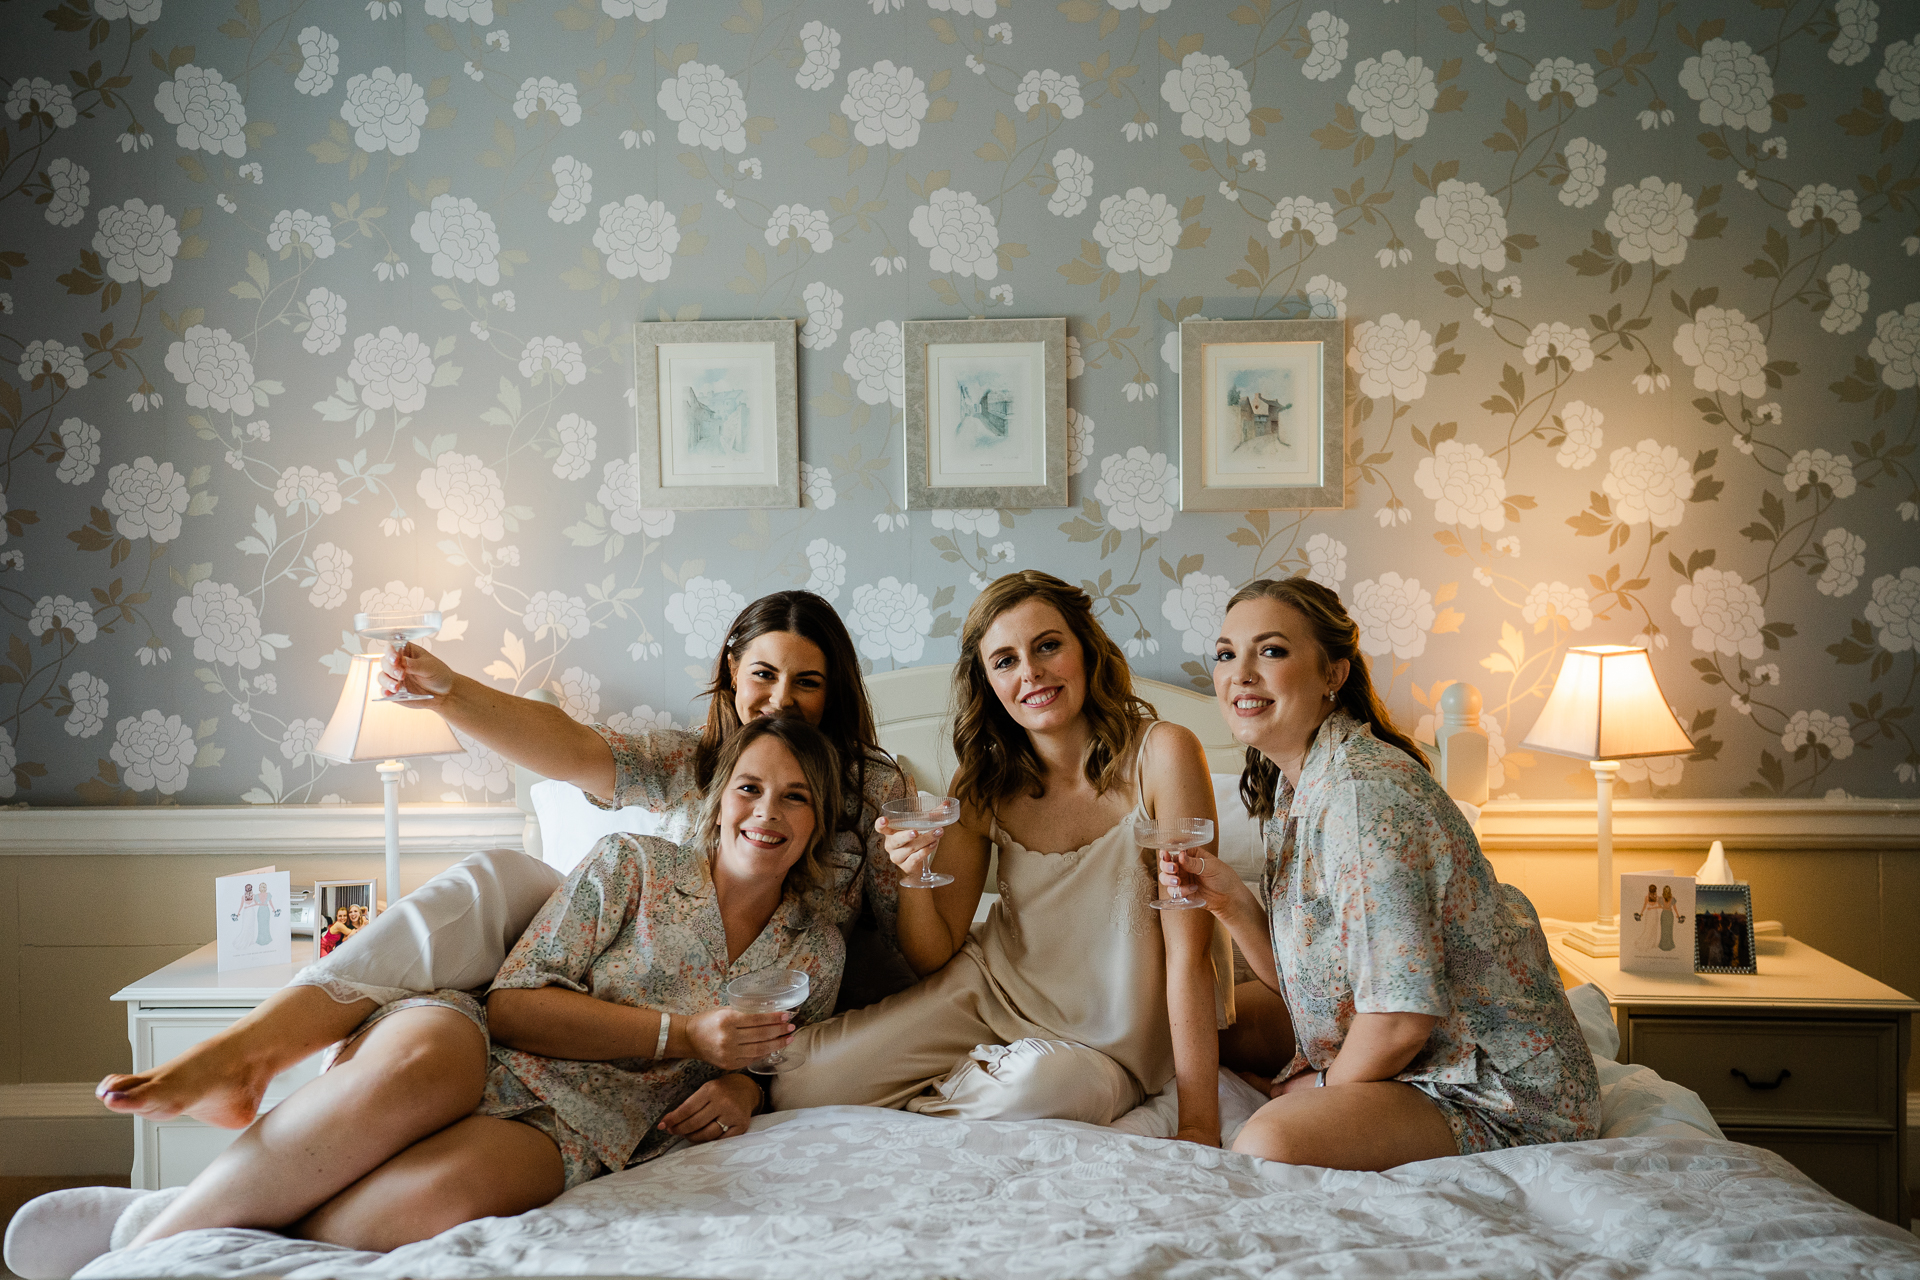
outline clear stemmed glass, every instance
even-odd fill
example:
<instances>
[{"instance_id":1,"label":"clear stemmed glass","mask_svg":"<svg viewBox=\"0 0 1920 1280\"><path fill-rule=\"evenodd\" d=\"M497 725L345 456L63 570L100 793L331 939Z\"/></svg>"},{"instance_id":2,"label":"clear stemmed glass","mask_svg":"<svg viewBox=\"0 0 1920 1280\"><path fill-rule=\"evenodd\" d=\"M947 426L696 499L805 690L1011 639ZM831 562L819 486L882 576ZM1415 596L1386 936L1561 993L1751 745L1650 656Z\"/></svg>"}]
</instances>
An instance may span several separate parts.
<instances>
[{"instance_id":1,"label":"clear stemmed glass","mask_svg":"<svg viewBox=\"0 0 1920 1280\"><path fill-rule=\"evenodd\" d=\"M746 1012L756 1013L792 1010L805 1002L810 992L810 977L805 971L786 969L767 969L743 976L727 983L724 992L728 1005ZM749 1064L746 1070L764 1074L777 1073L787 1061L784 1049L777 1050Z\"/></svg>"},{"instance_id":2,"label":"clear stemmed glass","mask_svg":"<svg viewBox=\"0 0 1920 1280\"><path fill-rule=\"evenodd\" d=\"M1144 848L1160 851L1177 852L1205 845L1214 838L1214 822L1206 819L1179 819L1160 822L1136 820L1132 823L1133 841ZM1203 908L1205 904L1201 898L1187 897L1176 891L1175 896L1163 898L1156 895L1149 904L1152 908L1161 910Z\"/></svg>"},{"instance_id":3,"label":"clear stemmed glass","mask_svg":"<svg viewBox=\"0 0 1920 1280\"><path fill-rule=\"evenodd\" d=\"M937 831L958 822L961 802L955 797L937 797L921 791L915 797L888 801L882 807L883 814L891 827L914 832ZM931 868L936 847L928 851L918 876L902 876L897 883L902 887L932 888L952 883L954 878L947 874L933 872Z\"/></svg>"},{"instance_id":4,"label":"clear stemmed glass","mask_svg":"<svg viewBox=\"0 0 1920 1280\"><path fill-rule=\"evenodd\" d=\"M434 636L441 628L443 619L440 611L383 611L356 614L354 620L355 633L364 639L386 642L394 655L397 659L409 642ZM430 700L431 695L413 693L401 688L375 699L382 701L415 701Z\"/></svg>"}]
</instances>

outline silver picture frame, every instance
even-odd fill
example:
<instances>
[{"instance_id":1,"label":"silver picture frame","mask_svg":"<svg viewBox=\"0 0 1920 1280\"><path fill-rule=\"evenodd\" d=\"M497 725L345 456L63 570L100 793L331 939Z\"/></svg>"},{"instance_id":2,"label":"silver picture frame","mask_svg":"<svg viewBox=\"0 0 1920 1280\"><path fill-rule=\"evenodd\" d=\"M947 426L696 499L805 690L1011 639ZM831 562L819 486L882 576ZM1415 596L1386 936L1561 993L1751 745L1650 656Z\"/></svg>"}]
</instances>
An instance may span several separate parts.
<instances>
[{"instance_id":1,"label":"silver picture frame","mask_svg":"<svg viewBox=\"0 0 1920 1280\"><path fill-rule=\"evenodd\" d=\"M1342 508L1346 505L1345 324L1340 320L1188 321L1180 324L1181 376L1180 411L1182 511L1223 511Z\"/></svg>"},{"instance_id":2,"label":"silver picture frame","mask_svg":"<svg viewBox=\"0 0 1920 1280\"><path fill-rule=\"evenodd\" d=\"M797 369L797 322L793 320L641 322L634 326L634 380L637 409L637 474L641 506L658 509L798 508L800 499Z\"/></svg>"},{"instance_id":3,"label":"silver picture frame","mask_svg":"<svg viewBox=\"0 0 1920 1280\"><path fill-rule=\"evenodd\" d=\"M1065 317L1013 319L907 321L904 325L906 410L905 456L906 509L979 508L1062 508L1068 505Z\"/></svg>"}]
</instances>

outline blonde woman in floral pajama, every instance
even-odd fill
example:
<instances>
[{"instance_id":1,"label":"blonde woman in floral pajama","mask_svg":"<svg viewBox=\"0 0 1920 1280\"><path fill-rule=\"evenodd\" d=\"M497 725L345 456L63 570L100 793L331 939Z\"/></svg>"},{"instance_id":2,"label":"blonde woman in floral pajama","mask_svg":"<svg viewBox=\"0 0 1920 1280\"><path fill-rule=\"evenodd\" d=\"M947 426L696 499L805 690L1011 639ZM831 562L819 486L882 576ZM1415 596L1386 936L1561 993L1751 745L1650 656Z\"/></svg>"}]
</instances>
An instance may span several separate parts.
<instances>
[{"instance_id":1,"label":"blonde woman in floral pajama","mask_svg":"<svg viewBox=\"0 0 1920 1280\"><path fill-rule=\"evenodd\" d=\"M599 1175L655 1158L677 1141L715 1141L745 1128L765 1094L741 1068L787 1040L794 1024L831 1013L844 962L844 943L829 908L833 880L822 857L840 807L838 758L822 733L795 717L768 717L745 726L723 745L694 838L684 845L656 837L606 836L552 897L510 953L483 1005L461 992L439 992L416 1003L460 1014L491 1043L480 1106L475 1112L393 1154L364 1176L344 1182L315 1178L310 1161L257 1144L229 1164L228 1175L256 1188L249 1213L197 1184L136 1238L135 1245L207 1225L275 1227L312 1239L387 1251L477 1217L519 1214ZM811 975L810 998L794 1013L744 1013L724 1006L725 982L753 971L799 969ZM382 1010L348 1054L410 1008L401 1001Z\"/></svg>"},{"instance_id":2,"label":"blonde woman in floral pajama","mask_svg":"<svg viewBox=\"0 0 1920 1280\"><path fill-rule=\"evenodd\" d=\"M1197 851L1162 861L1162 884L1200 887L1210 910L1227 925L1260 979L1238 989L1239 1024L1221 1037L1223 1060L1257 1067L1273 1098L1244 1126L1235 1150L1287 1163L1373 1171L1442 1156L1598 1136L1597 1074L1551 964L1537 918L1522 894L1498 882L1458 808L1428 773L1420 750L1392 724L1372 687L1357 628L1333 592L1305 578L1255 581L1232 597L1216 647L1213 683L1224 719L1249 752L1240 792L1250 811L1265 820L1267 863L1261 902L1215 857Z\"/></svg>"}]
</instances>

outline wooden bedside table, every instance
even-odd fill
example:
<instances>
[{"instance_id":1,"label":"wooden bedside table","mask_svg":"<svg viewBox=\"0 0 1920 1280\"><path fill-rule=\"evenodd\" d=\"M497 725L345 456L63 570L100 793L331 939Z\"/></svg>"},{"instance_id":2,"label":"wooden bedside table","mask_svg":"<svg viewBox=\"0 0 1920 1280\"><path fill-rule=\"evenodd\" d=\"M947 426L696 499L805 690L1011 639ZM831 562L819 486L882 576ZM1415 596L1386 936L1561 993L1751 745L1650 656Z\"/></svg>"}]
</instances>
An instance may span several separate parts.
<instances>
[{"instance_id":1,"label":"wooden bedside table","mask_svg":"<svg viewBox=\"0 0 1920 1280\"><path fill-rule=\"evenodd\" d=\"M1757 975L1622 973L1616 957L1587 957L1555 934L1549 940L1551 956L1568 977L1598 986L1612 1006L1621 1039L1620 1061L1642 1064L1699 1094L1729 1139L1773 1150L1844 1201L1883 1219L1908 1227L1911 1211L1906 1189L1906 1073L1911 1043L1911 1019L1920 1003L1795 939L1761 939Z\"/></svg>"},{"instance_id":2,"label":"wooden bedside table","mask_svg":"<svg viewBox=\"0 0 1920 1280\"><path fill-rule=\"evenodd\" d=\"M294 939L292 964L218 972L213 942L121 989L111 999L126 1002L134 1073L147 1071L232 1023L286 985L296 972L312 960L313 941ZM158 1122L136 1117L132 1188L155 1189L186 1184L240 1135L241 1130L223 1130L186 1117ZM319 1053L273 1078L260 1108L266 1111L319 1071Z\"/></svg>"}]
</instances>

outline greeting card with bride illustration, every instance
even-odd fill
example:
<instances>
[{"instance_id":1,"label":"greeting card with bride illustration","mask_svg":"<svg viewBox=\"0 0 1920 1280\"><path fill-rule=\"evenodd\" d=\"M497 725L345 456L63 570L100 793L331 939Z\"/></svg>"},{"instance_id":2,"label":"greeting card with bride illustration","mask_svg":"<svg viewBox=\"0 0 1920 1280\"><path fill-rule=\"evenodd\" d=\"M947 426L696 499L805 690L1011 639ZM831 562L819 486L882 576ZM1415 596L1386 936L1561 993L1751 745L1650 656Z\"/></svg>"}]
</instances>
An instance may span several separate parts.
<instances>
[{"instance_id":1,"label":"greeting card with bride illustration","mask_svg":"<svg viewBox=\"0 0 1920 1280\"><path fill-rule=\"evenodd\" d=\"M289 910L290 874L268 867L215 879L217 971L292 964L292 918Z\"/></svg>"},{"instance_id":2,"label":"greeting card with bride illustration","mask_svg":"<svg viewBox=\"0 0 1920 1280\"><path fill-rule=\"evenodd\" d=\"M1693 973L1695 961L1695 878L1657 872L1622 875L1619 923L1619 960L1622 971L1658 973Z\"/></svg>"}]
</instances>

